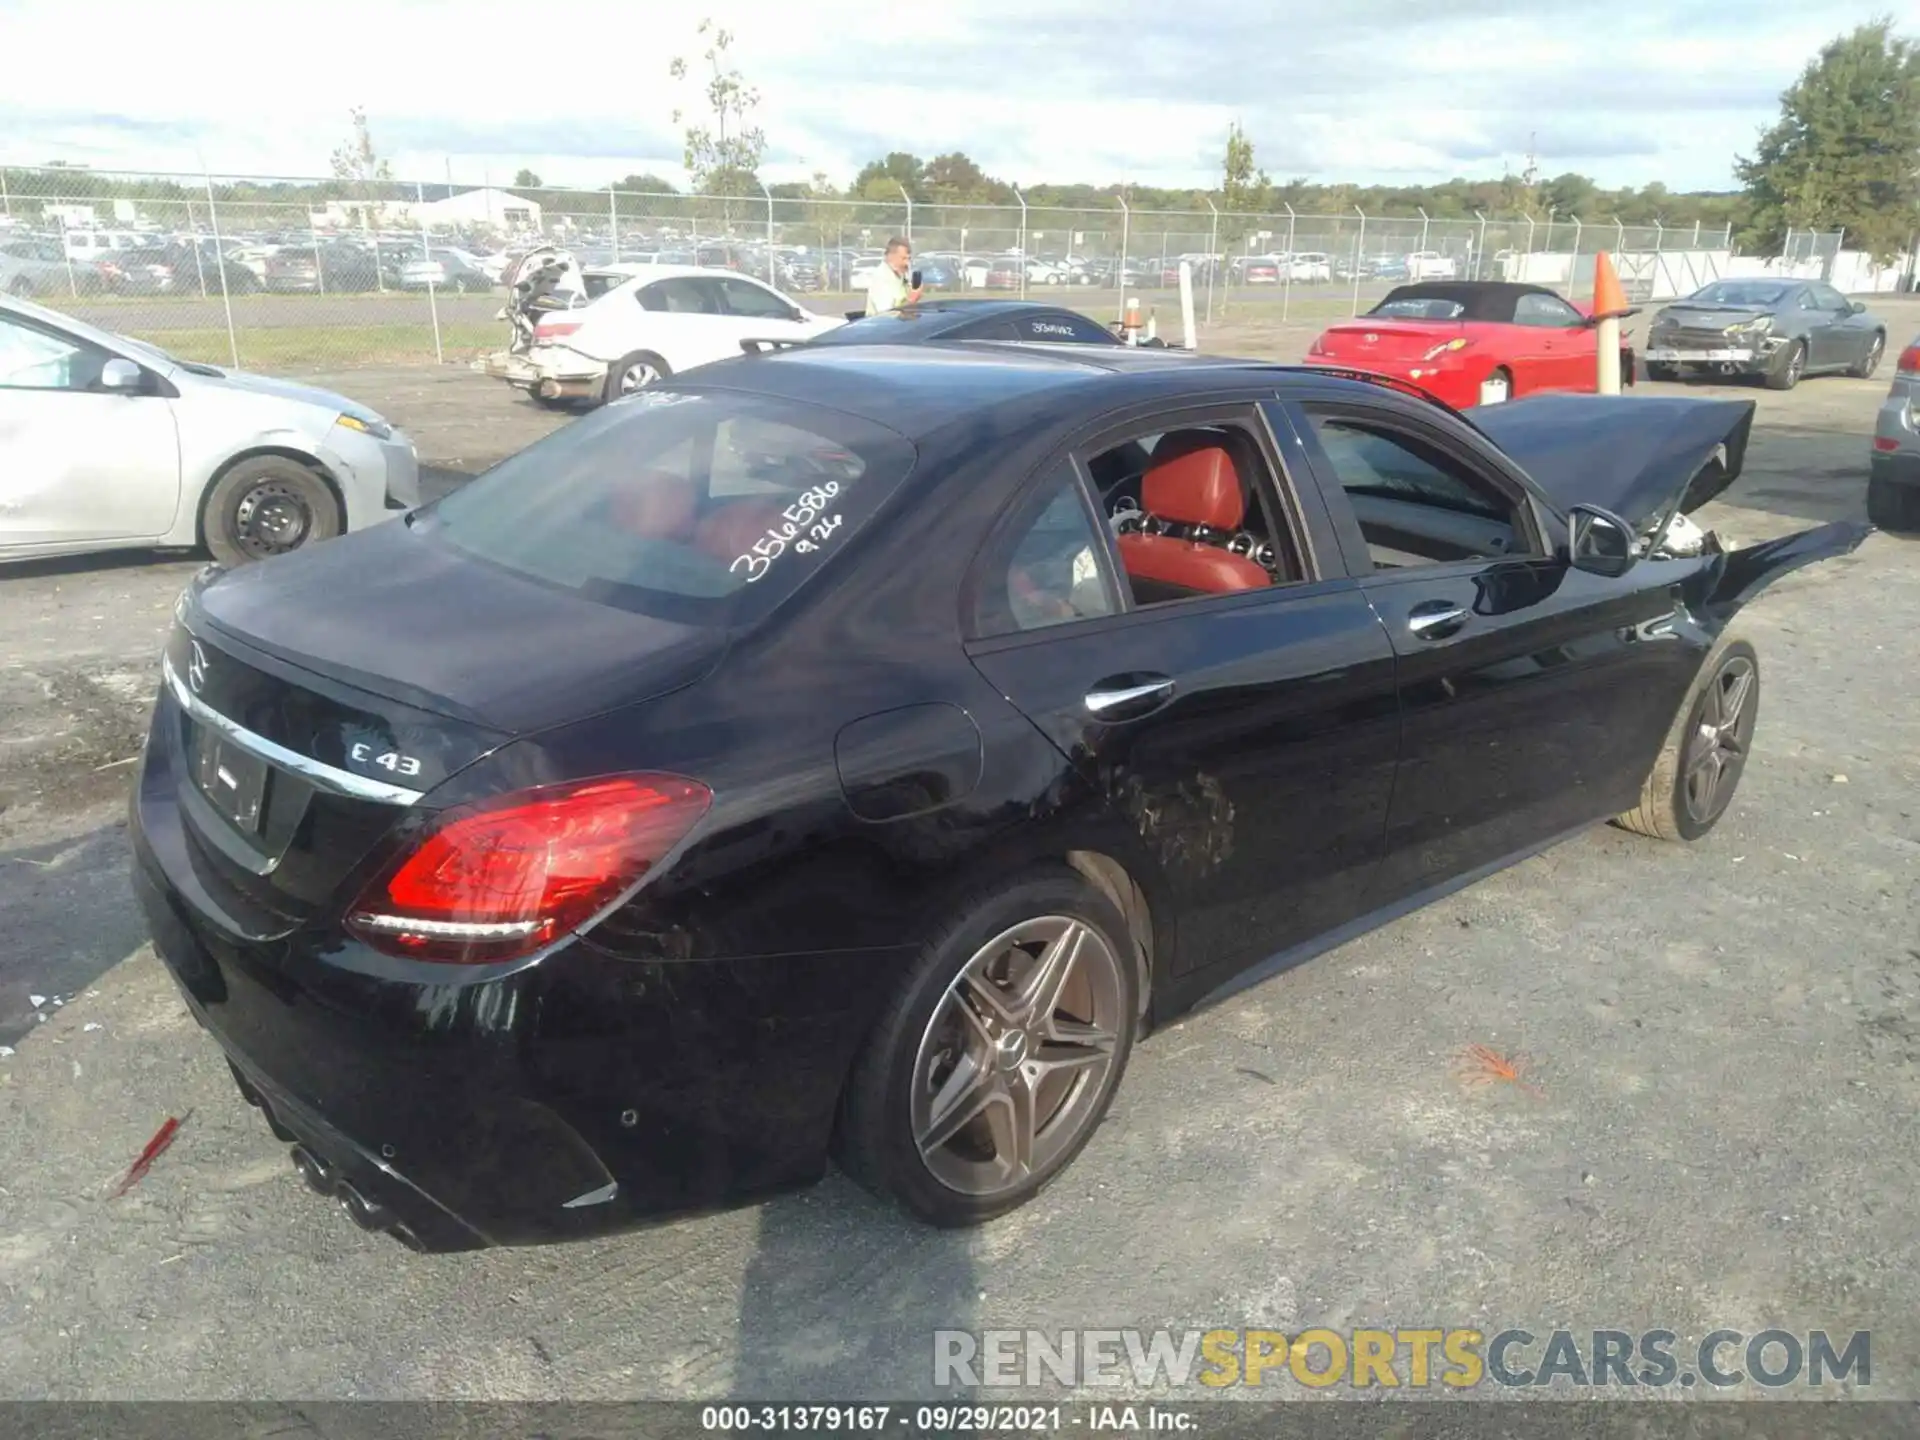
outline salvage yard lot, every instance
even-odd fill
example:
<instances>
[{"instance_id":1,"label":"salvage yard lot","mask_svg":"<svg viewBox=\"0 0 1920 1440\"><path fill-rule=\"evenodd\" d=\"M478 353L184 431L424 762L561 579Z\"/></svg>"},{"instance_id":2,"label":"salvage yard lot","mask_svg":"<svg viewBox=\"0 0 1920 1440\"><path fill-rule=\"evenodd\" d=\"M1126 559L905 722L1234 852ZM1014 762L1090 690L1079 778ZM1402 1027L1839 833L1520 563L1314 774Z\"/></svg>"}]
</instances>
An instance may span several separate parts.
<instances>
[{"instance_id":1,"label":"salvage yard lot","mask_svg":"<svg viewBox=\"0 0 1920 1440\"><path fill-rule=\"evenodd\" d=\"M1872 1396L1920 1399L1920 1147L1920 666L1920 543L1875 535L1853 556L1786 578L1745 614L1764 672L1757 748L1731 815L1705 843L1682 849L1603 827L1181 1023L1136 1051L1111 1117L1077 1164L1038 1201L979 1233L934 1233L904 1220L841 1179L759 1208L571 1247L426 1258L359 1231L305 1189L146 949L127 887L120 816L173 598L199 562L126 556L0 570L0 1043L16 1051L0 1061L0 1393L18 1397L882 1397L926 1392L935 1328L1138 1326L1669 1328L1688 1340L1714 1329L1873 1330ZM1864 512L1865 454L1881 380L1813 379L1788 396L1702 387L1761 400L1747 473L1700 517L1740 544ZM566 421L463 369L359 368L332 382L413 431L437 492ZM1207 335L1212 350L1297 358L1315 329L1247 306ZM1527 1056L1526 1085L1462 1083L1457 1059L1472 1044ZM167 1115L188 1117L177 1141L126 1199L103 1197ZM1920 305L1877 302L1897 350L1920 325Z\"/></svg>"}]
</instances>

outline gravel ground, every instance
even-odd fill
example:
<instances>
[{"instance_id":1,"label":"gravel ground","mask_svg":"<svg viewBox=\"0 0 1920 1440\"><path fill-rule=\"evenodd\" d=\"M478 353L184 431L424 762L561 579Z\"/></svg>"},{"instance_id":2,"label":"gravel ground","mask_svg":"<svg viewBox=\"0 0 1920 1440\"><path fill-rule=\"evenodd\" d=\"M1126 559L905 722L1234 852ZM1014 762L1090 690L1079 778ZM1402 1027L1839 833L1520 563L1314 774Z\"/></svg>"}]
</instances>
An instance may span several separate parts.
<instances>
[{"instance_id":1,"label":"gravel ground","mask_svg":"<svg viewBox=\"0 0 1920 1440\"><path fill-rule=\"evenodd\" d=\"M1854 556L1789 577L1746 612L1765 670L1759 742L1735 809L1708 842L1682 849L1601 828L1188 1020L1137 1051L1110 1121L1062 1182L1029 1207L980 1233L929 1233L839 1180L759 1208L571 1247L423 1259L356 1229L304 1189L146 948L124 879L123 801L171 602L198 562L134 557L12 568L0 586L0 1043L16 1051L0 1061L0 1394L22 1398L899 1396L927 1391L934 1328L1208 1325L1573 1328L1873 1330L1873 1396L1920 1399L1920 1151L1920 684L1911 661L1920 608L1920 547L1875 535ZM1743 543L1864 511L1865 439L1885 381L1820 380L1765 396L1747 475L1700 517ZM564 422L460 370L359 371L340 383L412 430L442 487ZM1312 331L1238 316L1209 337L1213 348L1295 357ZM1462 1084L1457 1057L1471 1043L1528 1055L1527 1086ZM177 1141L127 1198L105 1194L166 1115L187 1116ZM1909 306L1894 319L1899 340L1920 320Z\"/></svg>"}]
</instances>

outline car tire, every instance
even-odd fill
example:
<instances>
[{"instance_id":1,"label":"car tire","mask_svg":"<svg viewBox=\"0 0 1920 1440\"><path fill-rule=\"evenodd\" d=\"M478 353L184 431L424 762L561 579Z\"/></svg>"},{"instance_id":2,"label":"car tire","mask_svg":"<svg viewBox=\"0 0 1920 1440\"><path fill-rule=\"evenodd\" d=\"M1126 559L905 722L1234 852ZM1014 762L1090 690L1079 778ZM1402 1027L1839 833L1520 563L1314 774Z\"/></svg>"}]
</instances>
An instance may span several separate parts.
<instances>
[{"instance_id":1,"label":"car tire","mask_svg":"<svg viewBox=\"0 0 1920 1440\"><path fill-rule=\"evenodd\" d=\"M1885 347L1885 332L1877 332L1869 350L1862 360L1848 370L1849 375L1853 378L1865 380L1872 378L1882 359Z\"/></svg>"},{"instance_id":2,"label":"car tire","mask_svg":"<svg viewBox=\"0 0 1920 1440\"><path fill-rule=\"evenodd\" d=\"M1644 785L1639 805L1615 819L1622 828L1653 838L1687 843L1702 838L1718 823L1733 799L1752 744L1760 700L1760 672L1755 648L1744 639L1723 636L1708 654L1675 719Z\"/></svg>"},{"instance_id":3,"label":"car tire","mask_svg":"<svg viewBox=\"0 0 1920 1440\"><path fill-rule=\"evenodd\" d=\"M1894 533L1911 534L1920 533L1920 486L1897 483L1882 476L1869 479L1867 494L1867 517L1870 523L1883 530Z\"/></svg>"},{"instance_id":4,"label":"car tire","mask_svg":"<svg viewBox=\"0 0 1920 1440\"><path fill-rule=\"evenodd\" d=\"M571 409L576 402L573 398L561 396L544 396L535 391L527 391L528 398L540 408L551 411L563 411Z\"/></svg>"},{"instance_id":5,"label":"car tire","mask_svg":"<svg viewBox=\"0 0 1920 1440\"><path fill-rule=\"evenodd\" d=\"M1667 382L1676 381L1681 377L1677 366L1662 362L1654 362L1648 361L1645 367L1647 378L1654 381Z\"/></svg>"},{"instance_id":6,"label":"car tire","mask_svg":"<svg viewBox=\"0 0 1920 1440\"><path fill-rule=\"evenodd\" d=\"M602 398L604 403L609 403L671 376L673 370L662 357L651 351L631 352L609 368L603 386ZM623 380L630 372L637 373L643 368L653 372L629 387Z\"/></svg>"},{"instance_id":7,"label":"car tire","mask_svg":"<svg viewBox=\"0 0 1920 1440\"><path fill-rule=\"evenodd\" d=\"M874 1025L843 1092L833 1150L842 1168L861 1185L939 1227L977 1225L1019 1207L1065 1170L1097 1129L1120 1082L1139 1023L1134 940L1114 903L1072 870L1049 868L975 893L959 904L926 942ZM1019 1020L1023 978L1039 972L1031 949L1066 938L1079 946L1056 1008ZM933 1106L966 1065L984 1082L948 1113L978 1104L952 1138L922 1147L941 1117ZM1019 1127L1027 1134L1027 1168L1002 1160L1000 1151ZM1082 1067L1035 1075L1044 1055L1092 1057ZM1087 1047L1041 1042L1041 1034L1095 1034L1101 1039ZM969 1002L987 986L1002 1003ZM1023 1102L1033 1123L1018 1127Z\"/></svg>"},{"instance_id":8,"label":"car tire","mask_svg":"<svg viewBox=\"0 0 1920 1440\"><path fill-rule=\"evenodd\" d=\"M1796 387L1804 372L1806 353L1805 341L1795 340L1782 354L1779 363L1765 374L1764 381L1766 388L1777 391L1790 391Z\"/></svg>"},{"instance_id":9,"label":"car tire","mask_svg":"<svg viewBox=\"0 0 1920 1440\"><path fill-rule=\"evenodd\" d=\"M1502 366L1493 371L1480 385L1476 404L1483 405L1504 403L1513 399L1513 386L1511 373Z\"/></svg>"},{"instance_id":10,"label":"car tire","mask_svg":"<svg viewBox=\"0 0 1920 1440\"><path fill-rule=\"evenodd\" d=\"M201 526L205 546L222 565L238 566L339 536L345 526L340 504L330 484L312 468L287 456L265 455L246 458L229 467L209 489L202 505Z\"/></svg>"}]
</instances>

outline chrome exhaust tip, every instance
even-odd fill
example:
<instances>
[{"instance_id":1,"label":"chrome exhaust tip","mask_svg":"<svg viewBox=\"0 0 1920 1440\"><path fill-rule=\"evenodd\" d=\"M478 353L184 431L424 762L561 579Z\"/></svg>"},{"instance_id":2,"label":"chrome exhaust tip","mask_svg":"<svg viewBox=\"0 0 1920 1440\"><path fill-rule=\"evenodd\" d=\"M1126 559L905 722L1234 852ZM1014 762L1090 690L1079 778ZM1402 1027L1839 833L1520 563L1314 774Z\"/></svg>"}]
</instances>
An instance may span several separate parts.
<instances>
[{"instance_id":1,"label":"chrome exhaust tip","mask_svg":"<svg viewBox=\"0 0 1920 1440\"><path fill-rule=\"evenodd\" d=\"M335 1177L331 1167L303 1146L295 1144L291 1151L292 1162L304 1181L316 1193L326 1197L335 1194Z\"/></svg>"},{"instance_id":2,"label":"chrome exhaust tip","mask_svg":"<svg viewBox=\"0 0 1920 1440\"><path fill-rule=\"evenodd\" d=\"M351 1220L360 1228L367 1231L377 1231L386 1229L391 1219L385 1207L373 1202L348 1181L342 1179L337 1186L337 1195L342 1208Z\"/></svg>"}]
</instances>

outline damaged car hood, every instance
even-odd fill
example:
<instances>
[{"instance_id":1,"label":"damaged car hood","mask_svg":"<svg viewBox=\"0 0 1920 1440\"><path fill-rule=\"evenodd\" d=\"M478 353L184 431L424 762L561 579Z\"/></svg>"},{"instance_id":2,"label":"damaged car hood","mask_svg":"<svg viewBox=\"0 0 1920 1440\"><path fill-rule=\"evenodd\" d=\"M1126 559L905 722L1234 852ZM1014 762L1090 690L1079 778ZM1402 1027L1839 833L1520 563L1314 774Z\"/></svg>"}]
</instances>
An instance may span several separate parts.
<instances>
[{"instance_id":1,"label":"damaged car hood","mask_svg":"<svg viewBox=\"0 0 1920 1440\"><path fill-rule=\"evenodd\" d=\"M1753 401L1672 397L1546 395L1474 410L1474 425L1515 462L1562 512L1578 503L1609 509L1637 529L1676 509L1683 515L1724 491L1740 473L1756 409Z\"/></svg>"}]
</instances>

